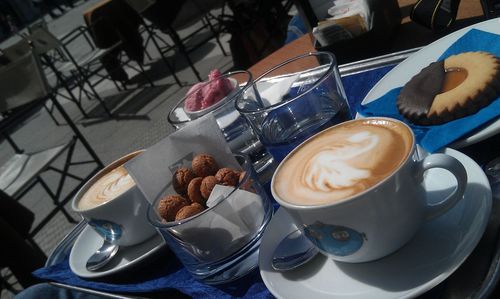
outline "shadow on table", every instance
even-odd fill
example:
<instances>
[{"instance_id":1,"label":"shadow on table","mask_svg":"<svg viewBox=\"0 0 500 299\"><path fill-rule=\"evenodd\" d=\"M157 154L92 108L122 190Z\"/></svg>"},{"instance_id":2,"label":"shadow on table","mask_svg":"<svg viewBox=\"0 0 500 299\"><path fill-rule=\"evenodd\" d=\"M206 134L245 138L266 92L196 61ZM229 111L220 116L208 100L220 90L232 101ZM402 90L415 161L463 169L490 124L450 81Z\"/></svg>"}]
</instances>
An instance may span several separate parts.
<instances>
[{"instance_id":1,"label":"shadow on table","mask_svg":"<svg viewBox=\"0 0 500 299\"><path fill-rule=\"evenodd\" d=\"M129 288L134 290L131 292L124 291L122 294L126 297L130 296L132 298L140 297L151 298L192 298L176 289L177 288L198 294L209 294L217 291L216 289L231 297L239 298L246 297L251 293L260 294L263 292L269 294L261 278L258 268L254 269L248 274L242 278L232 282L223 285L211 286L195 281L180 262L170 250L166 249L157 253L146 262L138 264L124 271L106 277L101 279L92 279L97 283L105 283L99 287L108 287L125 290ZM150 292L140 292L138 288L144 287L145 289L153 287L150 283L155 283L157 290ZM168 284L164 279L169 276Z\"/></svg>"}]
</instances>

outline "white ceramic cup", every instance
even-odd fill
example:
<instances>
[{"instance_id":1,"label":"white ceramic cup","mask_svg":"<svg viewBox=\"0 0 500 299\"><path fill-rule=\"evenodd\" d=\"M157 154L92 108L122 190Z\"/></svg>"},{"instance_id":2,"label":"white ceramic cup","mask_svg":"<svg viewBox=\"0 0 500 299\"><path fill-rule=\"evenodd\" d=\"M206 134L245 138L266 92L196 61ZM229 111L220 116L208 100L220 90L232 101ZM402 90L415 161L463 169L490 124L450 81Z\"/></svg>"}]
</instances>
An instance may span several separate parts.
<instances>
[{"instance_id":1,"label":"white ceramic cup","mask_svg":"<svg viewBox=\"0 0 500 299\"><path fill-rule=\"evenodd\" d=\"M89 225L104 239L114 244L122 246L131 246L145 241L150 238L156 233L156 229L151 225L147 219L147 212L149 203L143 194L136 185L114 198L106 202L91 208L83 209L79 208L79 202L83 195L88 191L90 187L104 175L133 158L143 151L136 151L125 156L113 162L100 171L89 180L78 192L73 199L72 204L72 209L80 214Z\"/></svg>"},{"instance_id":2,"label":"white ceramic cup","mask_svg":"<svg viewBox=\"0 0 500 299\"><path fill-rule=\"evenodd\" d=\"M275 189L276 177L282 167L295 152L300 151L303 145L317 137L321 132L308 139L288 155L280 164L274 174L271 184L271 190L274 197L278 202L290 215L298 227L321 252L335 260L345 262L364 262L376 260L392 253L407 243L425 221L438 217L443 214L456 204L463 196L467 182L466 170L460 162L451 156L443 154L432 154L421 160L416 159L416 152L415 138L410 128L397 120L382 118L375 118L387 121L399 122L407 128L411 135L411 151L406 157L390 174L368 189L341 200L332 203L313 205L302 205L286 201L278 195ZM426 192L423 186L424 172L432 168L444 168L454 175L457 181L456 189L450 192L448 196L438 203L429 203L426 199ZM360 122L364 119L356 119L345 123ZM322 131L334 130L341 124Z\"/></svg>"}]
</instances>

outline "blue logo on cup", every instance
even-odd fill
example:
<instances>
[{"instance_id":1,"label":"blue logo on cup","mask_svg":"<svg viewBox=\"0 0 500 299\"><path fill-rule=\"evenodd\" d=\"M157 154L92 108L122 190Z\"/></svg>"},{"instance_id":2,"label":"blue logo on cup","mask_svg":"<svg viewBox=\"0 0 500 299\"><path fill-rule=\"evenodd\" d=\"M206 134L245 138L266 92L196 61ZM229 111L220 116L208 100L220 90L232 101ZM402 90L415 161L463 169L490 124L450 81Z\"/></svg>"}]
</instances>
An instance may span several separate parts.
<instances>
[{"instance_id":1,"label":"blue logo on cup","mask_svg":"<svg viewBox=\"0 0 500 299\"><path fill-rule=\"evenodd\" d=\"M122 235L122 229L121 225L109 221L103 220L92 220L87 223L90 225L106 240L109 241L115 241L119 239Z\"/></svg>"},{"instance_id":2,"label":"blue logo on cup","mask_svg":"<svg viewBox=\"0 0 500 299\"><path fill-rule=\"evenodd\" d=\"M364 233L360 233L352 229L346 227L333 225L324 224L320 222L314 222L316 223L304 227L304 231L307 237L319 248L323 251L338 256L348 256L358 251L362 247L363 243L366 238Z\"/></svg>"}]
</instances>

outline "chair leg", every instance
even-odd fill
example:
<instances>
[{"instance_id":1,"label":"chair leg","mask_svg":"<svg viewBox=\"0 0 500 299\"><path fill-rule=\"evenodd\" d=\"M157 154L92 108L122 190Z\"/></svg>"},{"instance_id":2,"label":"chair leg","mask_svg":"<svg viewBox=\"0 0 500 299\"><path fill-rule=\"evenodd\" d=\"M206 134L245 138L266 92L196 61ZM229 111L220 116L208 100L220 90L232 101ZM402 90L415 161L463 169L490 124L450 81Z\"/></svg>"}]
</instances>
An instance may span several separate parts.
<instances>
[{"instance_id":1,"label":"chair leg","mask_svg":"<svg viewBox=\"0 0 500 299\"><path fill-rule=\"evenodd\" d=\"M81 104L81 101L75 97L75 96L71 90L70 89L68 85L64 83L64 86L69 95L71 99L75 104L82 114L84 118L89 118L89 116L86 112Z\"/></svg>"},{"instance_id":2,"label":"chair leg","mask_svg":"<svg viewBox=\"0 0 500 299\"><path fill-rule=\"evenodd\" d=\"M8 283L6 279L0 273L0 292L3 288L4 289L15 295L17 295L20 291L21 290L16 290L12 285Z\"/></svg>"},{"instance_id":3,"label":"chair leg","mask_svg":"<svg viewBox=\"0 0 500 299\"><path fill-rule=\"evenodd\" d=\"M41 177L37 177L37 180L45 190L50 196L56 206L57 209L63 213L69 223L78 223L68 212L61 204L58 200L56 195L52 192L50 188L47 184Z\"/></svg>"},{"instance_id":4,"label":"chair leg","mask_svg":"<svg viewBox=\"0 0 500 299\"><path fill-rule=\"evenodd\" d=\"M199 81L201 82L203 81L198 71L195 67L192 61L189 56L189 54L182 41L177 33L173 28L169 26L169 33L176 46L180 49L179 50L184 56L190 67Z\"/></svg>"},{"instance_id":5,"label":"chair leg","mask_svg":"<svg viewBox=\"0 0 500 299\"><path fill-rule=\"evenodd\" d=\"M56 125L56 126L60 126L60 124L57 120L52 113L52 110L48 108L46 104L43 105L45 109L48 113L49 115Z\"/></svg>"},{"instance_id":6,"label":"chair leg","mask_svg":"<svg viewBox=\"0 0 500 299\"><path fill-rule=\"evenodd\" d=\"M72 130L75 135L75 136L82 144L85 148L89 154L94 160L100 168L104 168L104 165L95 152L81 132L78 128L73 122L69 116L61 105L57 100L54 95L50 94L50 98L56 108L65 120Z\"/></svg>"},{"instance_id":7,"label":"chair leg","mask_svg":"<svg viewBox=\"0 0 500 299\"><path fill-rule=\"evenodd\" d=\"M94 87L90 82L87 77L82 77L83 81L84 79L84 84L86 83L89 87L94 97L99 101L105 112L108 116L112 118L114 117L112 113L106 105L104 101L100 95L97 92Z\"/></svg>"},{"instance_id":8,"label":"chair leg","mask_svg":"<svg viewBox=\"0 0 500 299\"><path fill-rule=\"evenodd\" d=\"M225 9L228 1L226 0L224 0L222 6L220 14L218 17L214 17L219 20L223 20L227 17L225 13L226 11ZM221 33L224 28L224 26L222 21L219 21L218 23L218 27L217 31Z\"/></svg>"},{"instance_id":9,"label":"chair leg","mask_svg":"<svg viewBox=\"0 0 500 299\"><path fill-rule=\"evenodd\" d=\"M208 17L205 16L205 20L206 20L208 26L213 34L214 34L216 41L220 48L224 56L228 56L227 52L226 52L221 43L219 37L219 31L216 31L215 29L208 18Z\"/></svg>"},{"instance_id":10,"label":"chair leg","mask_svg":"<svg viewBox=\"0 0 500 299\"><path fill-rule=\"evenodd\" d=\"M121 82L122 86L119 85L116 80L111 80L115 86L118 91L122 91L124 84L122 83Z\"/></svg>"},{"instance_id":11,"label":"chair leg","mask_svg":"<svg viewBox=\"0 0 500 299\"><path fill-rule=\"evenodd\" d=\"M144 52L149 61L153 60L152 59L152 57L149 53L149 51L147 51L146 47L148 42L146 40L146 44L145 42L146 46L144 48Z\"/></svg>"},{"instance_id":12,"label":"chair leg","mask_svg":"<svg viewBox=\"0 0 500 299\"><path fill-rule=\"evenodd\" d=\"M18 147L16 143L13 140L8 133L4 132L2 132L2 134L12 148L14 149L15 153L20 154L24 153L24 150Z\"/></svg>"},{"instance_id":13,"label":"chair leg","mask_svg":"<svg viewBox=\"0 0 500 299\"><path fill-rule=\"evenodd\" d=\"M149 76L147 75L145 70L142 64L140 62L139 65L138 63L139 67L141 73L146 79L152 88L153 87L155 86L153 82Z\"/></svg>"},{"instance_id":14,"label":"chair leg","mask_svg":"<svg viewBox=\"0 0 500 299\"><path fill-rule=\"evenodd\" d=\"M156 39L155 34L152 30L152 29L145 25L145 28L151 38L151 40L156 48L161 57L162 60L167 67L174 78L179 87L183 87L183 85L177 76L175 70L167 60L163 53L163 52Z\"/></svg>"},{"instance_id":15,"label":"chair leg","mask_svg":"<svg viewBox=\"0 0 500 299\"><path fill-rule=\"evenodd\" d=\"M74 95L68 84L63 76L52 63L47 64L54 74L55 74L58 81L68 93L71 100L72 101L77 105L77 107L85 118L88 118L88 114L85 111L81 105L81 103Z\"/></svg>"},{"instance_id":16,"label":"chair leg","mask_svg":"<svg viewBox=\"0 0 500 299\"><path fill-rule=\"evenodd\" d=\"M99 95L92 84L91 83L88 78L85 74L85 70L78 66L77 62L72 59L73 64L76 66L76 71L79 77L83 82L80 86L80 89L84 91L84 92L88 97L88 94L85 88L85 84L87 84L90 89L90 91L95 98L99 101L105 111L105 112L111 119L113 115L106 105L104 101Z\"/></svg>"}]
</instances>

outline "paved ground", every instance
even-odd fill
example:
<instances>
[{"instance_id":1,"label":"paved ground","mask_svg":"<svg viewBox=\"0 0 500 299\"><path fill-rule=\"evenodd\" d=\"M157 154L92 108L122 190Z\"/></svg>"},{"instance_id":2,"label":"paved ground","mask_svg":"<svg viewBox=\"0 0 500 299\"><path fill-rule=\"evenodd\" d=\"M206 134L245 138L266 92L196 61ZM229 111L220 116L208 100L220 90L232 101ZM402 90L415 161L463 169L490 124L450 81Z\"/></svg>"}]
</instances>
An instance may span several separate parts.
<instances>
[{"instance_id":1,"label":"paved ground","mask_svg":"<svg viewBox=\"0 0 500 299\"><path fill-rule=\"evenodd\" d=\"M167 121L167 115L171 108L187 92L187 87L180 88L159 59L158 53L151 46L147 49L154 59L145 62L147 73L153 78L156 86L136 88L132 85L130 89L119 93L111 82L103 82L98 87L99 93L104 96L107 104L117 116L111 120L104 114L97 101L84 101L85 110L91 113L92 118L84 119L73 103L60 100L101 160L106 164L131 151L153 144L174 130ZM29 152L41 150L66 142L72 135L67 125L56 126L43 108L15 130L12 137L19 146ZM190 55L204 79L212 68L218 68L223 72L229 70L232 66L231 56L224 56L213 39ZM62 214L58 213L34 238L48 256L57 244L73 227ZM53 20L46 16L50 29L56 36L60 36L83 23L82 12L99 0L92 0L81 4L61 17ZM41 187L36 187L21 199L21 203L36 213L35 225L53 208L53 204ZM197 82L192 71L185 64L183 58L171 53L169 59L179 69L177 73L184 85L191 85ZM14 152L7 142L3 141L0 144L0 163L4 163ZM226 34L221 36L223 46L229 54L228 40L230 36ZM131 69L126 69L134 81L141 81L140 77ZM85 157L84 151L80 145L75 152L78 157ZM53 174L45 177L52 185L57 178ZM85 174L89 170L81 166L75 172ZM12 296L3 290L1 298L9 298ZM12 39L3 43L0 48L10 44L16 39ZM68 190L74 182L68 182L67 186ZM56 112L56 119L62 120L60 116Z\"/></svg>"}]
</instances>

